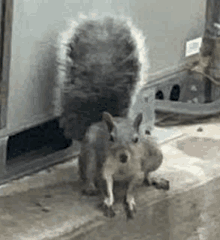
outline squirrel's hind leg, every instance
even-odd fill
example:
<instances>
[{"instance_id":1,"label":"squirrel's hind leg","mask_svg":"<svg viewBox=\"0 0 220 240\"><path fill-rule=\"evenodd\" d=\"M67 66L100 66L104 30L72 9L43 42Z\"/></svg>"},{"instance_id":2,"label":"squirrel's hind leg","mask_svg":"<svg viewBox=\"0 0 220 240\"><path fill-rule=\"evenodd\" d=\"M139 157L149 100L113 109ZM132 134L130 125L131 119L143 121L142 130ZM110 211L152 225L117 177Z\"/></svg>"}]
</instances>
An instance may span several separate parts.
<instances>
[{"instance_id":1,"label":"squirrel's hind leg","mask_svg":"<svg viewBox=\"0 0 220 240\"><path fill-rule=\"evenodd\" d=\"M145 186L153 186L157 189L160 189L169 190L170 186L169 185L169 181L163 178L159 177L157 177L149 176L149 173L145 173L145 177L143 182Z\"/></svg>"},{"instance_id":2,"label":"squirrel's hind leg","mask_svg":"<svg viewBox=\"0 0 220 240\"><path fill-rule=\"evenodd\" d=\"M160 177L156 177L150 176L150 173L156 171L161 165L163 160L163 156L162 152L157 146L153 144L149 141L146 145L148 146L147 151L147 155L146 153L143 162L143 167L145 174L144 180L144 184L147 186L154 186L155 188L160 189L169 190L169 181L165 179ZM150 145L147 144L149 144L150 142Z\"/></svg>"},{"instance_id":3,"label":"squirrel's hind leg","mask_svg":"<svg viewBox=\"0 0 220 240\"><path fill-rule=\"evenodd\" d=\"M99 194L99 191L95 184L97 168L96 157L95 149L90 147L86 152L83 157L84 157L84 162L83 159L78 159L81 160L81 164L83 169L83 172L81 169L81 178L84 177L84 179L82 179L84 182L84 186L82 192L85 195L94 196Z\"/></svg>"}]
</instances>

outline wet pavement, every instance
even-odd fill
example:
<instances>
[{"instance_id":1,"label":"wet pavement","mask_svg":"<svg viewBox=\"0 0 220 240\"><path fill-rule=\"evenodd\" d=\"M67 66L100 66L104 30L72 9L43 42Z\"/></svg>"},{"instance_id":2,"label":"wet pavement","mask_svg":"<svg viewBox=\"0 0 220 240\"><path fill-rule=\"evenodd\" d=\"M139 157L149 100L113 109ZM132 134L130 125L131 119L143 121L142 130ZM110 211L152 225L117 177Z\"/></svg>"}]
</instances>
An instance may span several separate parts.
<instances>
[{"instance_id":1,"label":"wet pavement","mask_svg":"<svg viewBox=\"0 0 220 240\"><path fill-rule=\"evenodd\" d=\"M123 214L121 214L113 219L109 219L105 224L96 228L89 232L85 232L75 238L68 238L72 240L97 240L101 239L116 240L166 240L215 240L220 239L220 177L206 184L183 193L179 194L174 197L169 197L151 205L145 205L140 208L140 205L135 219L127 222Z\"/></svg>"}]
</instances>

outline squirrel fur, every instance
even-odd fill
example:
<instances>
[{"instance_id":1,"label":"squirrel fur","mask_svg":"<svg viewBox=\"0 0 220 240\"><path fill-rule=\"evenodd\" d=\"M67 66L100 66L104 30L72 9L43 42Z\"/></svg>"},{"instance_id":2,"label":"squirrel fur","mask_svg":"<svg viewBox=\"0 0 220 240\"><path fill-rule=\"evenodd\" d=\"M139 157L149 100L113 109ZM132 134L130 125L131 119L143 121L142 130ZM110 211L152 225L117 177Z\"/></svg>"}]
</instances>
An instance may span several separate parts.
<instances>
[{"instance_id":1,"label":"squirrel fur","mask_svg":"<svg viewBox=\"0 0 220 240\"><path fill-rule=\"evenodd\" d=\"M62 112L60 120L61 127L64 128L64 133L67 138L82 140L88 127L93 123L101 121L103 112L107 111L113 116L127 117L131 106L135 101L135 97L138 93L140 86L144 84L144 73L147 71L148 65L146 56L145 39L141 32L136 28L128 18L113 16L96 16L88 17L81 15L78 21L71 21L71 27L61 35L60 51L59 58L60 69L61 99L61 106Z\"/></svg>"}]
</instances>

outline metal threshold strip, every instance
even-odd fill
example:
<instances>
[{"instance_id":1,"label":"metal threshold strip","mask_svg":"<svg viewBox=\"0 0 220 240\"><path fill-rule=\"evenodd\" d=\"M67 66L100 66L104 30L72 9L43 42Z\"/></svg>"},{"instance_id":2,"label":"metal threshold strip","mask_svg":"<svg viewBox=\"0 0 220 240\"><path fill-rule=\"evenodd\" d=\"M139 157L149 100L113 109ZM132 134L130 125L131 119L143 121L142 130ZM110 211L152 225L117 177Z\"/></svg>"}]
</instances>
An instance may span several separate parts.
<instances>
[{"instance_id":1,"label":"metal threshold strip","mask_svg":"<svg viewBox=\"0 0 220 240\"><path fill-rule=\"evenodd\" d=\"M78 156L80 152L80 145L78 141L73 141L73 144L69 147L65 149L49 154L45 154L34 156L34 154L27 154L27 156L22 156L15 158L15 159L17 163L12 165L13 166L7 166L7 173L6 173L2 176L0 176L0 185L9 182L9 181L18 179L26 175L29 175L33 173L47 168L56 164L65 162L74 158ZM27 157L29 161L24 161L27 160Z\"/></svg>"}]
</instances>

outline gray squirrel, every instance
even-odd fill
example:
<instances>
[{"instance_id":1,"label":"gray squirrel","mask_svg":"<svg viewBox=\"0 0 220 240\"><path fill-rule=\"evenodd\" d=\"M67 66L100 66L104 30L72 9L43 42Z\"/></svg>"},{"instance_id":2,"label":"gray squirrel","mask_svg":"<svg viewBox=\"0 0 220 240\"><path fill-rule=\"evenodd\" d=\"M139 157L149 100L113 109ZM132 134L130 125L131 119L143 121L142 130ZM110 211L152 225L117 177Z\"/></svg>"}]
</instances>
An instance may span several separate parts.
<instances>
[{"instance_id":1,"label":"gray squirrel","mask_svg":"<svg viewBox=\"0 0 220 240\"><path fill-rule=\"evenodd\" d=\"M115 214L112 207L114 202L113 189L113 183L115 179L129 182L124 204L128 219L133 218L135 210L135 204L133 193L135 186L140 182L144 181L153 184L157 187L167 189L169 188L169 182L163 179L158 181L149 180L148 173L155 170L161 165L163 157L159 147L151 140L150 136L143 138L139 130L143 117L142 112L134 117L134 112L131 108L141 87L145 82L144 74L148 68L145 39L141 32L128 19L114 16L83 18L78 22L73 21L68 33L63 35L61 50L62 85L61 101L62 105L62 114L60 120L61 125L67 138L82 140L82 147L79 159L79 174L84 183L83 192L88 195L96 195L100 190L104 197L103 206L105 215L112 218Z\"/></svg>"},{"instance_id":2,"label":"gray squirrel","mask_svg":"<svg viewBox=\"0 0 220 240\"><path fill-rule=\"evenodd\" d=\"M113 208L114 198L113 189L114 181L123 181L128 183L128 185L124 202L125 209L128 219L132 219L136 210L136 205L133 194L136 186L144 183L148 185L153 185L157 188L167 190L169 189L169 182L162 178L154 178L149 176L150 173L158 169L162 163L163 155L160 149L152 137L148 135L144 136L140 133L139 128L143 118L142 113L138 114L133 122L130 118L122 118L118 117L114 118L109 113L105 112L103 114L103 119L101 122L92 124L88 129L83 140L81 152L79 159L79 167L80 179L82 179L84 183L84 187L83 192L87 195L97 195L100 189L104 198L103 205L104 214L108 217L113 217L115 214Z\"/></svg>"}]
</instances>

